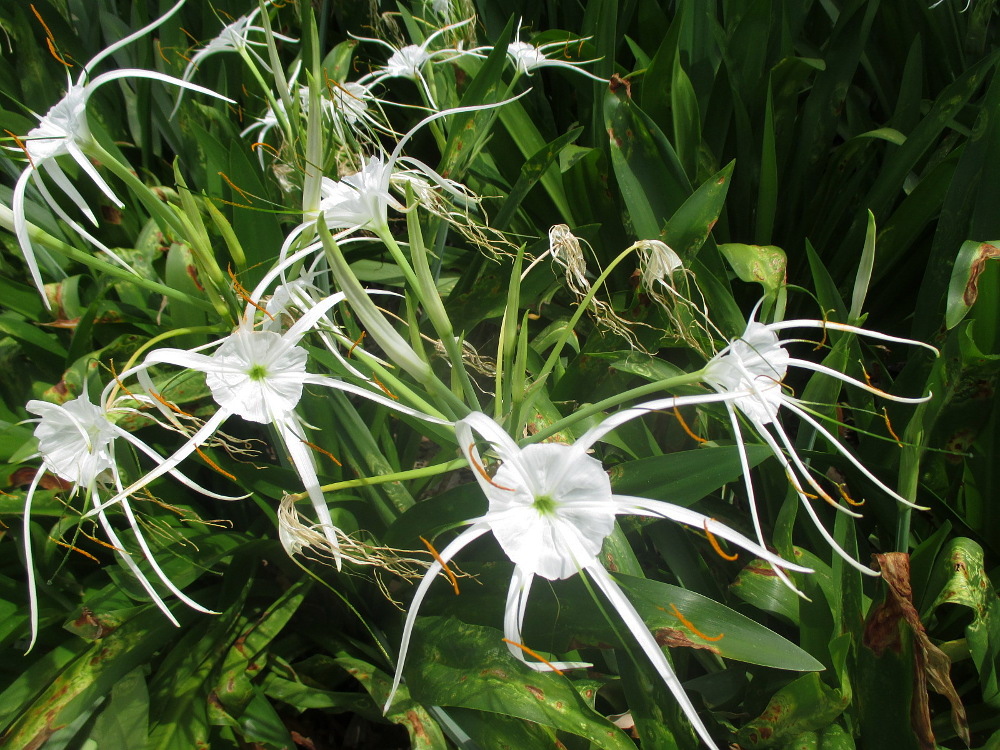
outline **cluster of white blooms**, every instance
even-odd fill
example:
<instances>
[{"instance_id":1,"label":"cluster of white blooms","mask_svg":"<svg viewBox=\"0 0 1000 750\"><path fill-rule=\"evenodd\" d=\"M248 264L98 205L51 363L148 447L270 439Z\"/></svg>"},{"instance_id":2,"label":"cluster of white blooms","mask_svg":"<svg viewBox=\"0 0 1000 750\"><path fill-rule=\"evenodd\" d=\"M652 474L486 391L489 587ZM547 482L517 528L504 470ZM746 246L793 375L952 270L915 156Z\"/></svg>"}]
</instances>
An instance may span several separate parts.
<instances>
[{"instance_id":1,"label":"cluster of white blooms","mask_svg":"<svg viewBox=\"0 0 1000 750\"><path fill-rule=\"evenodd\" d=\"M473 107L438 108L442 97L434 78L436 66L470 64L489 55L492 47L447 47L445 37L476 24L471 17L446 24L400 48L380 39L355 37L389 51L386 62L356 80L300 86L301 61L286 78L290 90L278 96L267 90L267 111L241 132L248 141L275 139L274 167L283 149L295 149L297 132L313 138L314 106L322 107L327 137L344 153L348 171L303 177L301 213L272 255L278 259L253 291L240 290L247 304L231 333L195 349L156 347L109 383L95 403L87 394L61 404L32 400L25 408L35 417L40 465L85 495L84 516L96 517L121 558L166 616L175 621L157 588L160 584L191 607L209 612L180 591L159 566L130 505L136 493L165 477L215 500L241 500L206 489L181 472L181 464L217 439L222 425L232 417L268 426L298 477L303 498L308 498L317 524L310 538L323 540L339 569L343 540L318 477L310 425L300 406L306 387L334 389L452 435L455 449L474 473L489 507L440 551L416 589L406 620L389 705L399 685L417 611L431 584L461 549L490 531L514 567L505 607L504 632L512 656L537 670L566 670L589 665L529 659L530 650L519 646L529 592L535 576L554 581L585 573L616 611L709 748L716 746L658 644L597 555L620 514L667 519L724 539L769 562L787 585L795 588L788 572L811 572L769 551L757 511L743 436L747 425L773 453L822 535L845 560L866 573L873 572L838 546L810 505L818 497L851 513L825 490L796 450L780 419L789 411L830 442L862 475L899 502L910 504L865 467L783 385L790 367L821 373L885 398L912 404L925 399L896 397L832 369L790 354L784 330L810 328L858 334L888 343L917 343L841 324L811 320L762 323L752 318L742 336L723 343L701 370L682 377L683 385L700 384L700 393L626 404L572 443L520 443L477 404L440 380L412 336L404 336L376 301L395 294L362 286L339 246L377 240L397 264L410 294L424 309L456 371L463 368L462 348L412 240L397 240L394 223L418 211L454 219L463 212L437 212L442 202L462 208L470 223L480 198L468 187L404 152L416 133L446 125L454 116L509 106L516 96ZM183 0L157 21L119 41L91 60L57 103L22 140L28 161L11 196L14 229L33 282L46 296L24 209L30 181L53 212L99 251L118 257L66 212L50 193L43 174L96 226L96 217L58 162L68 155L116 206L124 205L91 160L114 162L90 135L86 105L94 90L108 81L148 78L222 100L230 99L192 82L206 58L224 52L237 52L254 70L278 74L258 50L294 39L271 32L259 8L225 25L217 37L197 49L180 78L138 68L95 72L114 52L164 23L182 7ZM712 404L726 412L741 459L756 541L694 510L666 502L615 494L601 462L587 452L619 426L658 411ZM629 248L643 255L642 288L666 305L686 302L674 281L687 272L680 257L661 242L648 241ZM210 416L196 420L158 394L152 374L174 368L203 375L215 407ZM545 67L603 80L561 56L565 43L531 45L519 33L506 49L512 83ZM398 77L416 81L427 115L401 136L390 126L385 110L390 82ZM184 439L171 455L163 455L118 423L121 416L140 412ZM37 605L29 531L32 501L43 473L38 471L26 495L23 539L30 580L33 633L37 626ZM124 477L116 459L116 441L124 441L154 466L140 476ZM130 554L107 514L120 511L156 580L150 581ZM576 296L590 305L599 286L588 281L582 252L573 269ZM337 307L361 323L375 346L363 347L338 324ZM337 373L322 372L307 344L322 345L338 362ZM300 552L307 535L282 526L282 539L290 553ZM478 446L484 442L500 465L489 473ZM281 522L305 529L298 515L285 508ZM399 388L388 389L377 377L395 371ZM408 375L434 403L406 387ZM119 163L118 177L131 169Z\"/></svg>"}]
</instances>

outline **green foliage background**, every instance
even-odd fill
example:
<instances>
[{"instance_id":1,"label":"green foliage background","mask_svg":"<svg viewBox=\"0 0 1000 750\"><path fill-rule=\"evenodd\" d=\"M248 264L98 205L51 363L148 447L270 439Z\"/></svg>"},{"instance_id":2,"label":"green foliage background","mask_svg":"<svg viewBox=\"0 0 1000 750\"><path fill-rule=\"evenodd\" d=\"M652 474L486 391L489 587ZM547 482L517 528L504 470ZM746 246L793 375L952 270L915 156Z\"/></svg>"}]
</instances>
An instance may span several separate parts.
<instances>
[{"instance_id":1,"label":"green foliage background","mask_svg":"<svg viewBox=\"0 0 1000 750\"><path fill-rule=\"evenodd\" d=\"M967 713L973 748L1000 748L1000 609L990 576L999 544L996 395L1000 317L996 239L1000 238L1000 84L995 1L925 6L912 0L592 0L582 3L481 0L472 4L480 43L505 44L520 23L538 43L568 39L565 56L612 80L610 87L557 68L540 70L516 86L533 90L515 104L449 124L443 148L426 132L414 140L413 152L482 195L491 224L535 257L548 248L548 228L561 222L590 243L592 268L606 268L636 239L661 239L677 251L696 275L716 323L728 337L739 335L756 300L793 318L827 318L933 343L942 357L834 338L824 362L894 393L934 392L926 405L887 407L817 377L788 383L805 399L829 405L862 462L930 510L911 513L867 486L850 466L803 428L795 440L814 465L833 468L869 498L860 521L824 513L838 542L865 563L873 553L909 552L913 606L931 642L951 658L950 678ZM154 83L103 87L89 105L94 136L203 231L207 242L165 236L133 192L120 213L84 179L79 188L101 210L100 238L148 274L142 284L101 260L38 204L28 218L51 236L47 268L65 271L50 315L31 286L12 232L4 232L0 292L0 517L8 527L0 543L0 748L291 748L308 737L316 748L630 748L636 741L605 717L628 711L642 748L697 747L682 714L625 637L606 621L578 580L538 587L527 616L526 641L554 652L581 650L601 666L597 674L573 680L528 670L507 656L498 631L510 567L492 541L476 547L460 567L475 578L455 598L441 582L424 606L402 696L383 717L403 615L380 591L407 602L411 587L391 576L288 558L277 539L274 510L297 476L275 455L241 463L220 450L206 451L235 483L202 464L192 472L209 487L253 493L241 503L212 503L162 482L145 516L165 570L185 591L221 614L208 617L176 605L177 629L164 619L54 485L36 497L31 526L43 588L41 641L26 656L27 598L19 543L27 460L35 451L24 405L31 397L66 401L101 381L162 331L193 327L176 346L194 346L230 332L237 296L208 276L204 250L252 289L297 218L273 171L262 169L240 130L267 107L237 56L217 56L200 66L197 81L236 98L238 109L190 95L172 120L173 93ZM721 560L698 538L673 527L626 520L603 550L651 630L681 628L668 603L718 640L669 650L674 666L720 740L748 748L961 748L946 698L930 694L927 723L910 716L926 657L918 627L898 614L877 634L877 608L892 592L842 563L806 522L779 466L760 446L751 446L763 515L778 551L816 568L800 601L757 564ZM497 352L501 323L510 321L501 399L513 434L584 430L560 422L578 408L705 362L689 342L656 333L666 319L634 286L632 260L613 269L602 293L635 328L646 353L579 316L559 274L536 273L516 287L522 254L490 259L460 237L441 235L435 277L454 328L483 352ZM309 393L307 413L343 466L321 464L339 526L409 550L483 511L485 503L470 473L370 485L354 480L454 460L454 450L414 423L336 394ZM622 430L602 456L616 490L691 506L746 531L737 457L723 420L708 411L691 426L718 446L700 449L672 417ZM303 42L280 47L283 63L316 54L331 78L354 80L382 52L347 35L420 34L423 8L324 1L279 7L272 23ZM46 32L26 3L0 7L0 129L23 135L62 93L63 66L46 50ZM170 6L107 0L38 0L34 5L66 57L81 61ZM190 4L154 35L117 53L115 63L180 74L191 40L213 37L223 15L248 12L238 0ZM498 99L511 75L488 59L435 66L436 83L447 105ZM360 281L399 289L402 275L383 252L366 245L347 254ZM157 383L174 402L198 415L209 395L202 379L165 378ZM23 163L11 148L0 195L5 206ZM393 97L418 102L411 81L391 82ZM236 437L269 439L266 430L240 424ZM67 540L93 557L72 553L51 539ZM421 118L403 111L400 133ZM572 326L567 348L552 345Z\"/></svg>"}]
</instances>

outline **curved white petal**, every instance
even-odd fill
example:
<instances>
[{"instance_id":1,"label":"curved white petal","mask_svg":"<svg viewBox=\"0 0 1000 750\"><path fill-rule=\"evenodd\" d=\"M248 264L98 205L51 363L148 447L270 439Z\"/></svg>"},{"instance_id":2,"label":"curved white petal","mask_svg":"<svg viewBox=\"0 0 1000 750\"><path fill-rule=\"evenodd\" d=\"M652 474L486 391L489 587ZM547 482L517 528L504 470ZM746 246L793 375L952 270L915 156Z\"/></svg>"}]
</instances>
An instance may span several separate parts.
<instances>
[{"instance_id":1,"label":"curved white petal","mask_svg":"<svg viewBox=\"0 0 1000 750\"><path fill-rule=\"evenodd\" d=\"M442 563L446 563L463 548L490 530L488 525L477 519L470 528L466 529L439 553L438 558L428 569L418 586L410 605L405 622L393 681L389 695L383 707L383 713L388 712L400 683L414 623L420 606L431 584L442 569Z\"/></svg>"},{"instance_id":2,"label":"curved white petal","mask_svg":"<svg viewBox=\"0 0 1000 750\"><path fill-rule=\"evenodd\" d=\"M871 330L836 322L802 319L795 319L772 323L767 326L770 330L775 331L793 328L812 328L827 329L851 333L862 336L892 343L898 343L922 347L940 355L937 348L920 341L890 335Z\"/></svg>"},{"instance_id":3,"label":"curved white petal","mask_svg":"<svg viewBox=\"0 0 1000 750\"><path fill-rule=\"evenodd\" d=\"M930 510L926 507L918 505L906 499L890 488L862 464L820 423L800 407L793 403L787 401L786 406L825 437L830 444L847 459L865 476L877 486L900 503L917 510Z\"/></svg>"},{"instance_id":4,"label":"curved white petal","mask_svg":"<svg viewBox=\"0 0 1000 750\"><path fill-rule=\"evenodd\" d=\"M81 73L78 84L82 84L86 77L99 63L122 48L158 27L177 13L187 0L180 0L169 10L151 23L124 37L100 52L88 62Z\"/></svg>"},{"instance_id":5,"label":"curved white petal","mask_svg":"<svg viewBox=\"0 0 1000 750\"><path fill-rule=\"evenodd\" d=\"M820 364L791 357L788 364L804 369L824 374L891 401L913 404L925 403L933 396L929 395L920 397L907 397L895 396L836 370Z\"/></svg>"},{"instance_id":6,"label":"curved white petal","mask_svg":"<svg viewBox=\"0 0 1000 750\"><path fill-rule=\"evenodd\" d=\"M45 472L44 468L39 468L34 476L26 494L22 526L22 540L24 547L25 561L29 599L29 613L30 635L29 643L25 653L29 653L33 648L37 639L39 624L38 596L30 533L31 509L34 494Z\"/></svg>"},{"instance_id":7,"label":"curved white petal","mask_svg":"<svg viewBox=\"0 0 1000 750\"><path fill-rule=\"evenodd\" d=\"M293 412L274 421L275 426L297 473L305 488L318 518L322 532L331 546L337 570L341 571L342 559L339 540L337 535L338 529L334 524L320 485L311 453L307 449L299 422Z\"/></svg>"},{"instance_id":8,"label":"curved white petal","mask_svg":"<svg viewBox=\"0 0 1000 750\"><path fill-rule=\"evenodd\" d=\"M132 558L125 549L120 539L109 521L103 509L98 510L99 506L93 509L87 515L96 512L100 522L110 543L115 547L121 559L147 592L155 604L174 625L180 627L179 623L155 589Z\"/></svg>"},{"instance_id":9,"label":"curved white petal","mask_svg":"<svg viewBox=\"0 0 1000 750\"><path fill-rule=\"evenodd\" d=\"M802 573L813 573L812 569L790 562L766 549L735 530L701 513L669 503L632 496L616 495L614 497L619 513L653 516L667 519L696 528L706 529L715 536L725 539L778 567Z\"/></svg>"},{"instance_id":10,"label":"curved white petal","mask_svg":"<svg viewBox=\"0 0 1000 750\"><path fill-rule=\"evenodd\" d=\"M507 596L504 621L504 636L507 641L506 645L511 655L524 664L534 670L543 672L556 670L560 671L588 668L593 664L582 662L544 662L528 660L526 652L515 645L523 643L521 632L533 575L522 570L519 566L515 566Z\"/></svg>"},{"instance_id":11,"label":"curved white petal","mask_svg":"<svg viewBox=\"0 0 1000 750\"><path fill-rule=\"evenodd\" d=\"M221 407L212 417L173 454L165 459L161 458L159 464L144 476L116 494L108 500L102 502L84 514L84 518L90 517L96 514L103 514L103 510L124 498L130 496L156 479L171 471L182 461L196 451L232 413Z\"/></svg>"},{"instance_id":12,"label":"curved white petal","mask_svg":"<svg viewBox=\"0 0 1000 750\"><path fill-rule=\"evenodd\" d=\"M644 416L654 411L669 410L689 405L732 401L747 396L747 391L738 392L711 393L663 398L643 403L631 408L617 412L608 417L598 425L586 431L574 444L574 450L579 453L584 453L606 434L632 419Z\"/></svg>"},{"instance_id":13,"label":"curved white petal","mask_svg":"<svg viewBox=\"0 0 1000 750\"><path fill-rule=\"evenodd\" d=\"M657 672L681 707L687 717L704 743L713 750L719 750L716 745L679 680L674 673L662 650L637 612L607 572L598 562L594 562L585 568L591 577L622 619Z\"/></svg>"},{"instance_id":14,"label":"curved white petal","mask_svg":"<svg viewBox=\"0 0 1000 750\"><path fill-rule=\"evenodd\" d=\"M47 310L51 310L51 306L44 289L39 267L30 240L25 213L25 192L27 181L35 170L29 166L21 174L15 186L12 197L12 206L14 230L25 262L28 267L29 272Z\"/></svg>"}]
</instances>

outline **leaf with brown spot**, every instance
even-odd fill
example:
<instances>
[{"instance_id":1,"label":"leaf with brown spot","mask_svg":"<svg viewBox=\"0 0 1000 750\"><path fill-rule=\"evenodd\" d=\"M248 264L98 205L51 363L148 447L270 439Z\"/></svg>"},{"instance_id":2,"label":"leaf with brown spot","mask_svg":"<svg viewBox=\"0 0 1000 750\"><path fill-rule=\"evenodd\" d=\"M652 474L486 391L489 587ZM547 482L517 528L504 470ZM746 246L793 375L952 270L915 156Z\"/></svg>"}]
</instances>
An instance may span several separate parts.
<instances>
[{"instance_id":1,"label":"leaf with brown spot","mask_svg":"<svg viewBox=\"0 0 1000 750\"><path fill-rule=\"evenodd\" d=\"M385 715L386 719L404 727L409 735L413 750L444 750L449 746L438 724L425 708L411 698L407 685L400 685L395 696L393 703ZM389 676L372 665L355 658L343 655L335 659L336 663L360 682L378 707L383 706L388 697L392 682Z\"/></svg>"},{"instance_id":2,"label":"leaf with brown spot","mask_svg":"<svg viewBox=\"0 0 1000 750\"><path fill-rule=\"evenodd\" d=\"M654 637L659 645L671 648L682 648L703 649L711 651L717 654L721 653L719 647L703 642L695 642L690 639L685 631L675 628L666 627L657 629L654 633Z\"/></svg>"},{"instance_id":3,"label":"leaf with brown spot","mask_svg":"<svg viewBox=\"0 0 1000 750\"><path fill-rule=\"evenodd\" d=\"M580 676L578 671L562 676L549 672L537 672L513 657L502 640L503 633L496 629L463 623L455 618L423 617L417 620L404 676L411 695L422 704L444 706L450 713L454 708L475 710L535 723L583 737L602 750L634 750L634 745L627 736L589 706L569 678Z\"/></svg>"},{"instance_id":4,"label":"leaf with brown spot","mask_svg":"<svg viewBox=\"0 0 1000 750\"><path fill-rule=\"evenodd\" d=\"M978 288L980 276L986 269L987 261L1000 258L1000 241L996 244L985 242L965 241L960 249L954 264L948 290L945 322L948 329L954 328L967 314L978 298Z\"/></svg>"}]
</instances>

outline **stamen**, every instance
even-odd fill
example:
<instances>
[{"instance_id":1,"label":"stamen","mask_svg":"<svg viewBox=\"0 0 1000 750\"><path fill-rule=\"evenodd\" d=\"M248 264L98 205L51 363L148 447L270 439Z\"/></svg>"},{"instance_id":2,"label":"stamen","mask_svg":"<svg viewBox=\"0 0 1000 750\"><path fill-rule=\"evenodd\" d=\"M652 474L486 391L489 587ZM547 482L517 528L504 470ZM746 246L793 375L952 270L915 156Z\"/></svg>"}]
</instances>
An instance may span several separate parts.
<instances>
[{"instance_id":1,"label":"stamen","mask_svg":"<svg viewBox=\"0 0 1000 750\"><path fill-rule=\"evenodd\" d=\"M447 565L447 563L442 559L437 551L429 541L422 536L418 538L423 542L434 559L440 565L447 576L451 584L456 595L460 594L457 578Z\"/></svg>"},{"instance_id":2,"label":"stamen","mask_svg":"<svg viewBox=\"0 0 1000 750\"><path fill-rule=\"evenodd\" d=\"M520 649L530 656L549 667L550 670L561 676L564 676L564 672L556 667L549 661L539 654L525 645L520 643L515 642L503 637L501 641L514 646Z\"/></svg>"},{"instance_id":3,"label":"stamen","mask_svg":"<svg viewBox=\"0 0 1000 750\"><path fill-rule=\"evenodd\" d=\"M194 43L196 45L200 43L198 39L195 37L183 27L180 27L180 30L191 39Z\"/></svg>"},{"instance_id":4,"label":"stamen","mask_svg":"<svg viewBox=\"0 0 1000 750\"><path fill-rule=\"evenodd\" d=\"M184 60L189 63L193 63L193 60L178 50L173 50L175 54L176 54Z\"/></svg>"},{"instance_id":5,"label":"stamen","mask_svg":"<svg viewBox=\"0 0 1000 750\"><path fill-rule=\"evenodd\" d=\"M691 430L677 407L673 406L673 414L686 434L698 443L704 443L708 442L708 440L697 435Z\"/></svg>"},{"instance_id":6,"label":"stamen","mask_svg":"<svg viewBox=\"0 0 1000 750\"><path fill-rule=\"evenodd\" d=\"M16 144L25 154L33 169L37 168L24 142L16 135L10 131L5 129L4 131L13 138Z\"/></svg>"},{"instance_id":7,"label":"stamen","mask_svg":"<svg viewBox=\"0 0 1000 750\"><path fill-rule=\"evenodd\" d=\"M81 528L80 532L91 541L108 549L125 554L130 554L128 551L118 547L88 533Z\"/></svg>"},{"instance_id":8,"label":"stamen","mask_svg":"<svg viewBox=\"0 0 1000 750\"><path fill-rule=\"evenodd\" d=\"M252 208L252 206L248 204L244 204L220 198L213 198L221 203L232 206L242 208Z\"/></svg>"},{"instance_id":9,"label":"stamen","mask_svg":"<svg viewBox=\"0 0 1000 750\"><path fill-rule=\"evenodd\" d=\"M101 562L94 555L71 544L49 536L48 539L58 545L76 552L98 563Z\"/></svg>"},{"instance_id":10,"label":"stamen","mask_svg":"<svg viewBox=\"0 0 1000 750\"><path fill-rule=\"evenodd\" d=\"M60 63L66 67L70 68L74 67L73 64L64 59L60 56L55 47L54 42L50 39L46 39L46 43L51 55Z\"/></svg>"},{"instance_id":11,"label":"stamen","mask_svg":"<svg viewBox=\"0 0 1000 750\"><path fill-rule=\"evenodd\" d=\"M36 17L42 26L45 32L46 36L50 39L54 39L54 36L39 12L35 7L34 4L29 4L29 6Z\"/></svg>"},{"instance_id":12,"label":"stamen","mask_svg":"<svg viewBox=\"0 0 1000 750\"><path fill-rule=\"evenodd\" d=\"M874 387L868 372L865 367L863 362L859 362L862 369L863 375L866 382L869 387Z\"/></svg>"},{"instance_id":13,"label":"stamen","mask_svg":"<svg viewBox=\"0 0 1000 750\"><path fill-rule=\"evenodd\" d=\"M253 202L251 195L236 186L224 172L220 171L217 174L222 177L228 185L247 201L252 204Z\"/></svg>"},{"instance_id":14,"label":"stamen","mask_svg":"<svg viewBox=\"0 0 1000 750\"><path fill-rule=\"evenodd\" d=\"M114 380L119 388L130 397L138 401L138 399L123 383L119 378L115 368L114 361L111 359L110 366L110 370Z\"/></svg>"},{"instance_id":15,"label":"stamen","mask_svg":"<svg viewBox=\"0 0 1000 750\"><path fill-rule=\"evenodd\" d=\"M265 148L277 158L279 156L279 152L273 147L263 142L256 142L251 145L251 150L254 151L259 147Z\"/></svg>"},{"instance_id":16,"label":"stamen","mask_svg":"<svg viewBox=\"0 0 1000 750\"><path fill-rule=\"evenodd\" d=\"M157 51L161 58L169 65L169 59L164 55L163 49L160 43L159 39L155 39L155 44Z\"/></svg>"},{"instance_id":17,"label":"stamen","mask_svg":"<svg viewBox=\"0 0 1000 750\"><path fill-rule=\"evenodd\" d=\"M709 530L708 525L709 520L713 521L716 519L706 519L704 523L703 528L711 545L716 553L725 560L734 561L738 559L738 554L728 554L723 550L714 534Z\"/></svg>"},{"instance_id":18,"label":"stamen","mask_svg":"<svg viewBox=\"0 0 1000 750\"><path fill-rule=\"evenodd\" d=\"M813 351L818 351L825 346L827 339L827 330L826 326L827 320L827 313L825 309L823 312L823 318L822 322L823 324L821 328L823 334L822 338L818 344L814 347Z\"/></svg>"},{"instance_id":19,"label":"stamen","mask_svg":"<svg viewBox=\"0 0 1000 750\"><path fill-rule=\"evenodd\" d=\"M680 620L682 624L699 637L704 640L713 642L721 640L724 636L724 632L718 635L713 637L708 636L702 632L690 621L685 617L673 603L671 603L670 607L676 617Z\"/></svg>"},{"instance_id":20,"label":"stamen","mask_svg":"<svg viewBox=\"0 0 1000 750\"><path fill-rule=\"evenodd\" d=\"M851 498L846 489L846 483L835 483L842 497L848 504L856 507L863 506L866 501L864 500L860 501L856 501Z\"/></svg>"},{"instance_id":21,"label":"stamen","mask_svg":"<svg viewBox=\"0 0 1000 750\"><path fill-rule=\"evenodd\" d=\"M235 482L239 480L234 475L221 468L200 449L196 446L195 450L198 455L212 468L223 475Z\"/></svg>"},{"instance_id":22,"label":"stamen","mask_svg":"<svg viewBox=\"0 0 1000 750\"><path fill-rule=\"evenodd\" d=\"M890 420L887 409L886 407L882 407L882 414L888 431L899 447L903 447L903 443L893 429Z\"/></svg>"},{"instance_id":23,"label":"stamen","mask_svg":"<svg viewBox=\"0 0 1000 750\"><path fill-rule=\"evenodd\" d=\"M175 413L191 418L194 416L188 413L187 413L171 402L168 401L159 394L152 390L149 390L149 394L155 399Z\"/></svg>"},{"instance_id":24,"label":"stamen","mask_svg":"<svg viewBox=\"0 0 1000 750\"><path fill-rule=\"evenodd\" d=\"M274 323L275 317L267 311L264 307L252 300L249 293L241 283L237 279L230 266L227 266L227 271L231 279L234 291L246 302L268 317Z\"/></svg>"},{"instance_id":25,"label":"stamen","mask_svg":"<svg viewBox=\"0 0 1000 750\"><path fill-rule=\"evenodd\" d=\"M362 342L366 335L366 331L362 331L358 339L354 341L347 354L347 358L350 358L355 348Z\"/></svg>"},{"instance_id":26,"label":"stamen","mask_svg":"<svg viewBox=\"0 0 1000 750\"><path fill-rule=\"evenodd\" d=\"M502 486L495 482L489 475L481 464L476 460L473 452L474 444L470 444L467 452L468 452L470 463L484 479L486 481L491 485L499 489L507 491L514 491L514 489Z\"/></svg>"},{"instance_id":27,"label":"stamen","mask_svg":"<svg viewBox=\"0 0 1000 750\"><path fill-rule=\"evenodd\" d=\"M398 397L389 391L386 386L379 381L377 377L373 373L372 378L373 382L388 396L394 400L398 400Z\"/></svg>"},{"instance_id":28,"label":"stamen","mask_svg":"<svg viewBox=\"0 0 1000 750\"><path fill-rule=\"evenodd\" d=\"M311 442L306 440L302 440L301 442L313 449L325 455L329 458L340 467L342 464L332 453L317 445Z\"/></svg>"}]
</instances>

